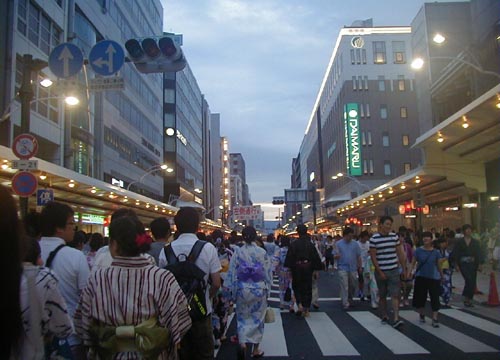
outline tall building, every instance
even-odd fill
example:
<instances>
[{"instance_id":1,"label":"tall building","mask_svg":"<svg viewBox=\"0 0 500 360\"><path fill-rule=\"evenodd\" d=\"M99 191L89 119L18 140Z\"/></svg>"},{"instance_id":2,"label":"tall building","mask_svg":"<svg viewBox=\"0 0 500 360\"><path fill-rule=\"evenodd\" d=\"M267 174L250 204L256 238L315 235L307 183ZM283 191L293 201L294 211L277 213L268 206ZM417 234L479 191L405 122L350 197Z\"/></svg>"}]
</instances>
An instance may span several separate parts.
<instances>
[{"instance_id":1,"label":"tall building","mask_svg":"<svg viewBox=\"0 0 500 360\"><path fill-rule=\"evenodd\" d=\"M292 182L304 189L316 190L317 215L332 215L331 210L335 206L413 169L420 164L420 152L410 148L418 133L418 116L415 102L414 74L409 65L411 57L411 27L372 27L367 21L363 27L345 27L340 31L311 114L297 158L293 164ZM302 210L303 221L312 221L314 205Z\"/></svg>"},{"instance_id":2,"label":"tall building","mask_svg":"<svg viewBox=\"0 0 500 360\"><path fill-rule=\"evenodd\" d=\"M209 140L207 148L209 152L208 159L208 168L205 173L205 186L206 192L209 196L205 205L208 217L213 220L217 220L221 219L221 211L220 206L222 202L222 185L223 181L222 156L220 129L220 114L215 113L210 114L209 129Z\"/></svg>"},{"instance_id":3,"label":"tall building","mask_svg":"<svg viewBox=\"0 0 500 360\"><path fill-rule=\"evenodd\" d=\"M86 84L97 76L88 64L74 78L76 86L64 89L57 83L47 89L40 85L40 80L46 77L57 80L48 67L42 69L34 83L34 100L31 104L30 132L37 136L39 145L38 158L106 182L125 187L141 178L146 172L163 163L162 78L159 74L146 75L138 73L132 63L125 63L118 74L125 80L125 89L121 91L110 90L99 92L87 91ZM77 0L66 1L12 0L3 2L7 12L2 39L7 46L2 48L2 78L0 93L4 110L10 106L10 116L1 123L1 145L10 146L14 137L20 133L21 120L20 105L14 98L21 85L24 54L31 54L33 58L46 61L54 47L64 42L71 42L83 51L84 57L88 57L91 48L100 40L111 39L121 44L131 38L161 34L163 25L163 9L159 0L145 2L127 1L114 2ZM162 178L154 171L140 183L141 194L156 199L163 199ZM70 108L63 103L63 94L74 93L80 100L80 106Z\"/></svg>"},{"instance_id":4,"label":"tall building","mask_svg":"<svg viewBox=\"0 0 500 360\"><path fill-rule=\"evenodd\" d=\"M227 137L221 137L221 141L220 146L221 146L222 164L221 170L222 170L221 197L221 202L219 206L221 213L221 219L223 224L227 224L227 223L231 209L231 203L230 180L230 174L231 176L230 166L229 143Z\"/></svg>"},{"instance_id":5,"label":"tall building","mask_svg":"<svg viewBox=\"0 0 500 360\"><path fill-rule=\"evenodd\" d=\"M239 205L251 205L251 201L248 186L246 182L246 168L244 159L241 153L230 153L230 171L232 176L239 176L241 180L242 201Z\"/></svg>"},{"instance_id":6,"label":"tall building","mask_svg":"<svg viewBox=\"0 0 500 360\"><path fill-rule=\"evenodd\" d=\"M164 73L164 125L165 129L164 146L165 152L164 157L166 163L174 167L174 171L165 175L165 197L171 201L177 199L184 201L194 201L201 204L204 184L203 155L207 148L202 144L205 136L203 130L207 131L208 127L204 127L203 123L207 118L203 105L204 101L203 96L191 69L189 63L183 70L176 73Z\"/></svg>"},{"instance_id":7,"label":"tall building","mask_svg":"<svg viewBox=\"0 0 500 360\"><path fill-rule=\"evenodd\" d=\"M414 55L422 60L423 67L416 71L415 80L417 87L417 104L420 114L421 137L417 144L424 149L425 171L428 175L440 176L448 181L447 189L426 194L426 202L431 205L430 225L439 228L444 222L450 227L470 222L477 229L492 228L499 218L500 172L500 140L498 136L498 113L500 106L499 90L500 76L500 0L474 0L469 2L436 2L424 4L412 22ZM456 209L451 217L449 208Z\"/></svg>"}]
</instances>

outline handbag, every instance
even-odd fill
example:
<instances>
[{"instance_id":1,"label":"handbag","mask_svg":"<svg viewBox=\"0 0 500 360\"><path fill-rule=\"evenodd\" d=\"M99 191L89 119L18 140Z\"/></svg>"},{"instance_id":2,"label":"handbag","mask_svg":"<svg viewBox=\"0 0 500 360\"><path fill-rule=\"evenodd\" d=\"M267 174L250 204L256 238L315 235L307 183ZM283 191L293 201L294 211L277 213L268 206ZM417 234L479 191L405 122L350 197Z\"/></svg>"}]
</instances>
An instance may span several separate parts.
<instances>
[{"instance_id":1,"label":"handbag","mask_svg":"<svg viewBox=\"0 0 500 360\"><path fill-rule=\"evenodd\" d=\"M287 301L291 301L291 289L292 288L288 287L285 292L284 297L284 301L289 302Z\"/></svg>"},{"instance_id":2,"label":"handbag","mask_svg":"<svg viewBox=\"0 0 500 360\"><path fill-rule=\"evenodd\" d=\"M267 323L271 323L275 322L275 313L273 308L269 307L268 306L266 310L264 322Z\"/></svg>"}]
</instances>

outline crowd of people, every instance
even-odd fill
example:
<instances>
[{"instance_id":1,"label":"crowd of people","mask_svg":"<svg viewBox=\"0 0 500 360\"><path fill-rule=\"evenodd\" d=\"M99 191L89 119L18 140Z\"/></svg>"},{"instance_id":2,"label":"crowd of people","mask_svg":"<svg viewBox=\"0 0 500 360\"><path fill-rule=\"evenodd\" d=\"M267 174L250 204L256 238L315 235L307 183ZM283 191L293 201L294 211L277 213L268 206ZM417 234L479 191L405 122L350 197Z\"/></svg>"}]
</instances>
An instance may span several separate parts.
<instances>
[{"instance_id":1,"label":"crowd of people","mask_svg":"<svg viewBox=\"0 0 500 360\"><path fill-rule=\"evenodd\" d=\"M421 322L425 322L425 303L429 294L432 311L431 326L439 327L438 310L450 305L452 271L459 270L465 281L463 296L465 306L472 306L476 287L476 274L489 254L474 236L470 224L454 232L447 230L441 235L433 231L416 234L402 226L397 233L392 231L393 219L387 216L381 217L378 231L372 234L366 231L356 234L353 228L345 227L341 235L324 237L310 234L305 224L297 227L297 237L269 235L264 239L250 226L244 228L241 235L234 232L228 237L218 229L208 234L199 231L200 217L195 208L181 208L174 217L176 230L173 235L168 219L159 217L149 224L149 232L133 210L122 208L112 213L108 239L97 233L87 234L77 231L72 207L59 202L49 202L39 214L32 213L20 221L16 202L5 187L0 186L0 220L6 239L2 243L2 265L10 275L6 281L6 293L2 307L10 326L2 350L2 359L135 359L214 359L214 350L225 340L229 316L234 310L237 324L237 334L230 339L237 344L237 359L245 359L248 354L254 359L264 356L261 345L273 276L279 280L279 308L301 318L310 316L310 310L319 308L318 279L321 273L338 277L342 309L348 310L353 306L355 296L379 309L382 323L398 328L403 324L399 317L399 308L410 305L410 296ZM387 296L391 298L393 319L388 317ZM176 269L182 268L190 276L181 277Z\"/></svg>"}]
</instances>

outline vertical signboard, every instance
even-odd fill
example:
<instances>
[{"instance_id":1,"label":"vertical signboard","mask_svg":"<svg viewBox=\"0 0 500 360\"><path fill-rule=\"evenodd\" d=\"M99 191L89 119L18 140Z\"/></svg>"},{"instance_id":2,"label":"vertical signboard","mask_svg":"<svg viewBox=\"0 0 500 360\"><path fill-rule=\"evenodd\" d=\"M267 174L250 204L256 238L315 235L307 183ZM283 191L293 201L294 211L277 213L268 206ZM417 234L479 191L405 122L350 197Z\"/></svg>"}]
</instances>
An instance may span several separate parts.
<instances>
[{"instance_id":1,"label":"vertical signboard","mask_svg":"<svg viewBox=\"0 0 500 360\"><path fill-rule=\"evenodd\" d=\"M358 176L362 175L362 164L360 140L359 121L358 103L347 103L344 108L344 124L345 128L346 150L346 157L348 174L352 176Z\"/></svg>"}]
</instances>

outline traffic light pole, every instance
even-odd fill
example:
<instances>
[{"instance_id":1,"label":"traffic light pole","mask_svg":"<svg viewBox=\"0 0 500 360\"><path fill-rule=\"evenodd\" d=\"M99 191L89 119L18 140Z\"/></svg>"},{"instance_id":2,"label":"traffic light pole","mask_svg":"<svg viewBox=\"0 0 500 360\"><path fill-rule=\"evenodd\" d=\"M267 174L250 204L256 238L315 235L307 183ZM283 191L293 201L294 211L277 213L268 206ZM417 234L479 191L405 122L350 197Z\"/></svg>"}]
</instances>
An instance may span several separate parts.
<instances>
[{"instance_id":1,"label":"traffic light pole","mask_svg":"<svg viewBox=\"0 0 500 360\"><path fill-rule=\"evenodd\" d=\"M32 54L24 54L22 62L23 68L21 86L19 92L19 96L21 104L21 122L20 127L21 133L30 133L30 117L31 113L30 104L34 96L34 89L31 81L33 73L36 73L47 66L47 62L39 59L33 59ZM24 219L28 212L28 197L20 197L20 209L21 217Z\"/></svg>"}]
</instances>

